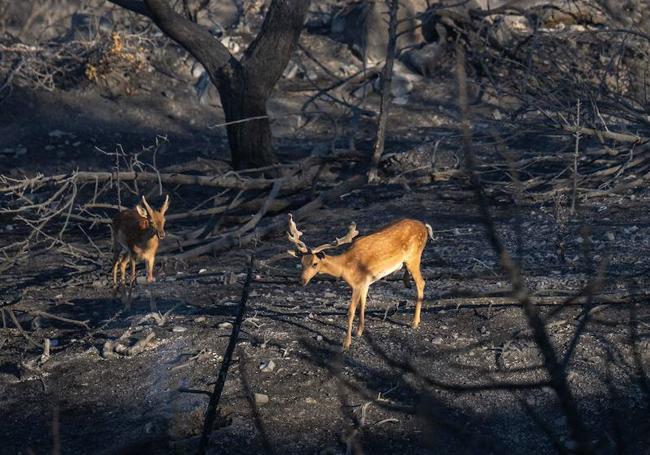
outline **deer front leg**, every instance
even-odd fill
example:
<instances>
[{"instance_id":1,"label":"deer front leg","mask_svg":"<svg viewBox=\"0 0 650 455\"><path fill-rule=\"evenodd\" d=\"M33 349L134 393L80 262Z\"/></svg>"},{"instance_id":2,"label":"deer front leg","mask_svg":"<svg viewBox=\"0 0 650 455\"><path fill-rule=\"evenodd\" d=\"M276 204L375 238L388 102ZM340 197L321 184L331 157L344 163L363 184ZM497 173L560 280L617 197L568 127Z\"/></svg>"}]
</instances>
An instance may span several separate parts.
<instances>
[{"instance_id":1,"label":"deer front leg","mask_svg":"<svg viewBox=\"0 0 650 455\"><path fill-rule=\"evenodd\" d=\"M155 262L155 256L151 255L153 256L148 257L145 259L146 263L147 283L151 283L155 282L155 277L154 279L153 273Z\"/></svg>"},{"instance_id":2,"label":"deer front leg","mask_svg":"<svg viewBox=\"0 0 650 455\"><path fill-rule=\"evenodd\" d=\"M362 335L364 330L365 324L365 310L366 302L368 291L369 286L364 286L360 292L359 299L359 322L357 327L356 336L358 337Z\"/></svg>"},{"instance_id":3,"label":"deer front leg","mask_svg":"<svg viewBox=\"0 0 650 455\"><path fill-rule=\"evenodd\" d=\"M350 347L352 340L352 330L353 320L356 312L356 308L360 297L360 291L357 289L353 289L352 297L350 305L348 309L347 331L345 339L343 345L344 350L346 350Z\"/></svg>"}]
</instances>

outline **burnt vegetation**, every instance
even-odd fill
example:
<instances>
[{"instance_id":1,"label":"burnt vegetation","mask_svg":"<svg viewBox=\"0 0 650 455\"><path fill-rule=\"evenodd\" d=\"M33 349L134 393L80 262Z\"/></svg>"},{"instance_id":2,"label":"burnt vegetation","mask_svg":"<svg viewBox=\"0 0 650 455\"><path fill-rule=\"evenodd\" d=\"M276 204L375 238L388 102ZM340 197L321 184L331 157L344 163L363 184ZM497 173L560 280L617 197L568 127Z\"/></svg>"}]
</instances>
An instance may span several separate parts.
<instances>
[{"instance_id":1,"label":"burnt vegetation","mask_svg":"<svg viewBox=\"0 0 650 455\"><path fill-rule=\"evenodd\" d=\"M650 119L649 114L650 10L645 2L537 0L501 1L112 0L0 2L0 435L3 453L543 453L645 453L650 445L649 235ZM373 278L348 285L318 273L318 264L355 247L355 242L400 219L419 219L417 236L432 235L423 248L413 252L404 274L365 263L358 265ZM112 277L133 259L146 260L117 287ZM351 329L357 300L362 323L352 344ZM377 241L377 251L391 249L387 241ZM412 271L417 289L405 289ZM112 220L128 218L129 229Z\"/></svg>"}]
</instances>

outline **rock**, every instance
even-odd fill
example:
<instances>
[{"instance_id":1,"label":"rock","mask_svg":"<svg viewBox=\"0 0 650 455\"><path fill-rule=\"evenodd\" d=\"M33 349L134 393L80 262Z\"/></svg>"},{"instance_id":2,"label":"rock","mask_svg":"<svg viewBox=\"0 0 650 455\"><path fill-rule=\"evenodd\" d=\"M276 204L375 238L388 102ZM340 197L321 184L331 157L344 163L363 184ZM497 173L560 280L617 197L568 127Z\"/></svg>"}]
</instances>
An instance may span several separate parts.
<instances>
[{"instance_id":1,"label":"rock","mask_svg":"<svg viewBox=\"0 0 650 455\"><path fill-rule=\"evenodd\" d=\"M199 274L203 274L207 272L207 269L203 268L199 270L198 273Z\"/></svg>"},{"instance_id":2,"label":"rock","mask_svg":"<svg viewBox=\"0 0 650 455\"><path fill-rule=\"evenodd\" d=\"M608 232L605 234L606 238L610 241L614 241L615 240L615 236L614 233L610 232Z\"/></svg>"},{"instance_id":3,"label":"rock","mask_svg":"<svg viewBox=\"0 0 650 455\"><path fill-rule=\"evenodd\" d=\"M231 271L224 276L224 284L227 285L233 285L237 283L237 275Z\"/></svg>"},{"instance_id":4,"label":"rock","mask_svg":"<svg viewBox=\"0 0 650 455\"><path fill-rule=\"evenodd\" d=\"M268 360L270 361L264 361L260 363L260 370L264 373L270 373L274 371L276 365L273 360Z\"/></svg>"},{"instance_id":5,"label":"rock","mask_svg":"<svg viewBox=\"0 0 650 455\"><path fill-rule=\"evenodd\" d=\"M59 138L67 134L67 133L57 129L51 131L47 134L51 137Z\"/></svg>"},{"instance_id":6,"label":"rock","mask_svg":"<svg viewBox=\"0 0 650 455\"><path fill-rule=\"evenodd\" d=\"M93 287L96 288L101 288L105 286L105 284L104 280L94 280L92 284Z\"/></svg>"},{"instance_id":7,"label":"rock","mask_svg":"<svg viewBox=\"0 0 650 455\"><path fill-rule=\"evenodd\" d=\"M323 295L324 298L335 298L338 296L335 293L331 292L325 292Z\"/></svg>"},{"instance_id":8,"label":"rock","mask_svg":"<svg viewBox=\"0 0 650 455\"><path fill-rule=\"evenodd\" d=\"M259 393L255 393L254 395L255 403L257 406L261 406L268 403L269 399L268 395Z\"/></svg>"},{"instance_id":9,"label":"rock","mask_svg":"<svg viewBox=\"0 0 650 455\"><path fill-rule=\"evenodd\" d=\"M440 338L439 336L437 337L435 337L432 341L433 344L439 345L443 343L444 341L441 336Z\"/></svg>"},{"instance_id":10,"label":"rock","mask_svg":"<svg viewBox=\"0 0 650 455\"><path fill-rule=\"evenodd\" d=\"M216 326L220 329L230 329L233 327L232 323L228 322L223 322L217 325L219 326Z\"/></svg>"},{"instance_id":11,"label":"rock","mask_svg":"<svg viewBox=\"0 0 650 455\"><path fill-rule=\"evenodd\" d=\"M306 397L305 399L305 403L310 404L317 404L317 401L314 399L310 397Z\"/></svg>"},{"instance_id":12,"label":"rock","mask_svg":"<svg viewBox=\"0 0 650 455\"><path fill-rule=\"evenodd\" d=\"M194 320L194 321L198 323L201 323L206 321L206 317L202 316L198 317Z\"/></svg>"},{"instance_id":13,"label":"rock","mask_svg":"<svg viewBox=\"0 0 650 455\"><path fill-rule=\"evenodd\" d=\"M321 335L317 335L316 338L316 340L320 342L323 341L323 337Z\"/></svg>"},{"instance_id":14,"label":"rock","mask_svg":"<svg viewBox=\"0 0 650 455\"><path fill-rule=\"evenodd\" d=\"M178 326L174 326L172 330L175 333L181 333L186 331L187 329L186 327Z\"/></svg>"}]
</instances>

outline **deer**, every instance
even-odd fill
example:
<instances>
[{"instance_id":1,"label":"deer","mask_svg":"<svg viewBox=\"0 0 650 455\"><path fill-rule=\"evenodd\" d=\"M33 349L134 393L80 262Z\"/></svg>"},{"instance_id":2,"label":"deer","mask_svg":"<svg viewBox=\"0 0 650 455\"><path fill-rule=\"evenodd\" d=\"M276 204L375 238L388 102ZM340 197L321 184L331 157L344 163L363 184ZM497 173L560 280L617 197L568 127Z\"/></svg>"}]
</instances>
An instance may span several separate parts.
<instances>
[{"instance_id":1,"label":"deer","mask_svg":"<svg viewBox=\"0 0 650 455\"><path fill-rule=\"evenodd\" d=\"M114 217L112 224L114 237L113 248L114 253L112 270L114 287L117 288L117 281L118 267L121 273L121 284L125 286L127 261L131 266L131 273L130 286L134 285L136 281L136 261L144 260L146 264L146 274L148 283L156 282L153 274L155 259L160 240L165 239L165 214L169 207L169 195L167 195L160 210L154 210L149 204L144 196L134 208L121 211Z\"/></svg>"},{"instance_id":2,"label":"deer","mask_svg":"<svg viewBox=\"0 0 650 455\"><path fill-rule=\"evenodd\" d=\"M348 309L346 335L343 342L343 350L349 349L352 341L352 328L357 306L359 307L359 320L356 332L357 337L362 335L365 327L365 308L368 291L371 284L406 266L403 278L404 286L410 288L409 273L415 282L417 296L413 320L411 325L413 329L417 329L420 323L421 306L424 298L425 282L420 271L421 257L429 237L433 240L433 231L430 225L414 219L401 219L371 234L355 239L359 233L355 223L351 223L345 236L334 241L312 248L308 247L300 238L303 234L297 227L291 214L289 214L289 229L287 233L289 241L295 245L295 249L286 252L292 256L301 259L301 282L304 287L318 274L325 274L345 281L352 290L352 297ZM328 255L323 252L352 242L351 247L340 255Z\"/></svg>"}]
</instances>

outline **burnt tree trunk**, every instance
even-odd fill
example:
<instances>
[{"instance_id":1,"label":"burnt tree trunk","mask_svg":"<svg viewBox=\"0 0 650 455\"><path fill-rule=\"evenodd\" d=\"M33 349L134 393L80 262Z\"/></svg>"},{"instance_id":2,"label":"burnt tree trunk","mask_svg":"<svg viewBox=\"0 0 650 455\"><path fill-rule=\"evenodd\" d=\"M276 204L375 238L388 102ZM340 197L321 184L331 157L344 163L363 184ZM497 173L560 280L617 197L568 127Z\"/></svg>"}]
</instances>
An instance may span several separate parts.
<instances>
[{"instance_id":1,"label":"burnt tree trunk","mask_svg":"<svg viewBox=\"0 0 650 455\"><path fill-rule=\"evenodd\" d=\"M261 90L260 84L248 80L239 62L234 69L229 68L217 77L212 76L215 85L218 89L227 125L227 133L232 159L232 164L235 169L255 168L270 165L274 160L271 129L266 107L269 94Z\"/></svg>"},{"instance_id":2,"label":"burnt tree trunk","mask_svg":"<svg viewBox=\"0 0 650 455\"><path fill-rule=\"evenodd\" d=\"M273 89L283 72L298 42L310 1L306 0L272 0L260 32L246 50L241 60L237 60L208 30L174 11L167 0L108 0L113 3L151 18L165 34L182 46L202 64L219 92L224 111L233 167L237 169L268 166L274 163L271 129L266 106Z\"/></svg>"}]
</instances>

